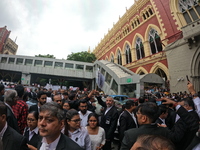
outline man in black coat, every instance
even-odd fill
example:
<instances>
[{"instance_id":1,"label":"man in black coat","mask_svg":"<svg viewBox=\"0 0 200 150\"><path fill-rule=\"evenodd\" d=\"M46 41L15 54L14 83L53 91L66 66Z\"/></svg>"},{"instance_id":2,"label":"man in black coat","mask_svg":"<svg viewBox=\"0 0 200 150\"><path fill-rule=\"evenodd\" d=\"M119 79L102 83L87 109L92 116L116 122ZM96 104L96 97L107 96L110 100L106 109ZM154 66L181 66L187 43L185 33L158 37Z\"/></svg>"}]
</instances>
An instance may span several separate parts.
<instances>
[{"instance_id":1,"label":"man in black coat","mask_svg":"<svg viewBox=\"0 0 200 150\"><path fill-rule=\"evenodd\" d=\"M141 126L138 128L131 129L127 131L126 130L122 143L121 150L130 150L132 146L135 142L138 136L143 135L141 134L160 135L170 139L173 143L181 141L184 135L186 130L184 127L176 128L177 129L173 132L166 128L157 127L157 125L155 124L153 124L158 117L159 115L158 111L158 107L156 104L149 102L148 102L138 106L138 109L136 113L137 115L138 124ZM196 128L196 120L194 116L191 116L185 108L181 106L181 103L177 103L171 100L167 99L164 99L167 101L163 103L166 104L168 104L173 103L175 107L176 105L177 112L180 117L186 124L191 126L192 128Z\"/></svg>"},{"instance_id":2,"label":"man in black coat","mask_svg":"<svg viewBox=\"0 0 200 150\"><path fill-rule=\"evenodd\" d=\"M39 115L38 122L39 133L42 137L40 140L37 148L40 149L47 149L66 150L66 149L73 150L83 150L80 146L68 137L61 133L62 128L63 130L65 117L66 116L64 111L61 106L58 103L54 102L49 102L41 106Z\"/></svg>"},{"instance_id":3,"label":"man in black coat","mask_svg":"<svg viewBox=\"0 0 200 150\"><path fill-rule=\"evenodd\" d=\"M1 139L3 143L0 143L4 146L2 147L4 148L0 147L1 150L29 150L27 146L26 139L25 137L20 134L15 130L8 125L6 120L7 110L8 109L4 103L2 102L0 102L0 141Z\"/></svg>"},{"instance_id":4,"label":"man in black coat","mask_svg":"<svg viewBox=\"0 0 200 150\"><path fill-rule=\"evenodd\" d=\"M179 129L182 128L186 129L185 130L184 134L180 141L174 143L177 150L183 150L187 148L188 146L192 141L192 140L195 136L197 131L198 131L199 125L199 117L195 110L194 105L194 103L192 99L188 97L181 100L179 104L183 107L188 111L188 115L195 119L194 120L192 124L189 124L185 123L183 119L178 119L174 126L171 130L174 132Z\"/></svg>"},{"instance_id":5,"label":"man in black coat","mask_svg":"<svg viewBox=\"0 0 200 150\"><path fill-rule=\"evenodd\" d=\"M103 148L103 150L111 150L111 145L112 141L114 138L114 133L116 129L118 117L118 113L117 109L114 104L114 100L113 98L108 96L106 99L106 102L105 102L101 99L101 95L100 97L98 91L97 93L97 97L98 103L104 107L104 111L102 117L101 115L101 119L100 126L105 130L106 136L106 142Z\"/></svg>"},{"instance_id":6,"label":"man in black coat","mask_svg":"<svg viewBox=\"0 0 200 150\"><path fill-rule=\"evenodd\" d=\"M42 105L46 103L47 97L46 92L42 91L40 91L37 95L38 104L36 105L34 105L30 106L29 111L29 112L36 111L39 115L39 110Z\"/></svg>"},{"instance_id":7,"label":"man in black coat","mask_svg":"<svg viewBox=\"0 0 200 150\"><path fill-rule=\"evenodd\" d=\"M139 103L132 101L134 100L130 100L125 103L125 110L120 114L119 119L118 129L119 133L119 148L121 145L121 141L123 140L124 134L125 131L132 128L136 128L138 127L136 118L134 112L134 111L136 108L138 104Z\"/></svg>"}]
</instances>

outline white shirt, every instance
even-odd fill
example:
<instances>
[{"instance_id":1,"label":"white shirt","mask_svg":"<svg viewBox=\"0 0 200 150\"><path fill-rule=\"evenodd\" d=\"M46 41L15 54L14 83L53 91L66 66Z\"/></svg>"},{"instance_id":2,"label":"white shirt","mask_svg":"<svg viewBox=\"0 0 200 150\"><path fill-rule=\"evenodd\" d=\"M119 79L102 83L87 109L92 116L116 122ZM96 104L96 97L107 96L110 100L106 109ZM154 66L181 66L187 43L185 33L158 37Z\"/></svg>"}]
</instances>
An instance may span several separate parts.
<instances>
[{"instance_id":1,"label":"white shirt","mask_svg":"<svg viewBox=\"0 0 200 150\"><path fill-rule=\"evenodd\" d=\"M58 138L52 142L53 143L48 144L45 137L43 137L42 142L42 144L39 150L56 150L56 148L60 139L61 133Z\"/></svg>"},{"instance_id":2,"label":"white shirt","mask_svg":"<svg viewBox=\"0 0 200 150\"><path fill-rule=\"evenodd\" d=\"M35 129L31 131L29 127L28 129L29 133L29 141L30 141L34 134L34 133L37 134L38 134L38 130L39 130L37 126Z\"/></svg>"},{"instance_id":3,"label":"white shirt","mask_svg":"<svg viewBox=\"0 0 200 150\"><path fill-rule=\"evenodd\" d=\"M82 127L84 127L88 124L87 120L88 122L88 115L93 112L87 110L86 114L82 114L81 111L78 112L81 119L82 119L81 124Z\"/></svg>"},{"instance_id":4,"label":"white shirt","mask_svg":"<svg viewBox=\"0 0 200 150\"><path fill-rule=\"evenodd\" d=\"M91 141L88 133L86 129L84 128L86 127L82 127L76 130L77 131L71 132L69 130L69 137L81 147L86 150L91 150Z\"/></svg>"},{"instance_id":5,"label":"white shirt","mask_svg":"<svg viewBox=\"0 0 200 150\"><path fill-rule=\"evenodd\" d=\"M200 98L198 97L197 97L194 99L193 100L195 107L195 109L199 117L200 117Z\"/></svg>"},{"instance_id":6,"label":"white shirt","mask_svg":"<svg viewBox=\"0 0 200 150\"><path fill-rule=\"evenodd\" d=\"M103 128L99 127L98 133L95 135L89 135L89 136L91 140L91 144L92 150L97 150L95 149L101 145L101 144L104 145L106 141L105 136L105 132ZM86 129L87 131L87 127L85 127Z\"/></svg>"}]
</instances>

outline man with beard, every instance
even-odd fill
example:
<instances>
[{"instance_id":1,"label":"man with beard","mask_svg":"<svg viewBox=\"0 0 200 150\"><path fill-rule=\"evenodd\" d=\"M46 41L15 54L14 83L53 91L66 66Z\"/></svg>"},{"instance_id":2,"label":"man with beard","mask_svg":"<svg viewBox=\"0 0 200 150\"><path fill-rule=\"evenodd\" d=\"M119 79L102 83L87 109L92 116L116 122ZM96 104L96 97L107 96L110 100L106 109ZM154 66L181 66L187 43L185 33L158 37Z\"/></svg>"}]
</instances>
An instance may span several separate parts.
<instances>
[{"instance_id":1,"label":"man with beard","mask_svg":"<svg viewBox=\"0 0 200 150\"><path fill-rule=\"evenodd\" d=\"M102 100L100 94L99 96L99 92L96 92L96 97L98 101L99 104L104 107L104 110L102 115L101 118L100 126L103 128L104 128L106 135L106 142L104 146L103 145L103 150L111 150L111 145L112 141L114 138L114 133L116 129L118 117L118 113L117 109L114 104L114 100L113 98L109 96L106 98L106 102L105 102Z\"/></svg>"},{"instance_id":2,"label":"man with beard","mask_svg":"<svg viewBox=\"0 0 200 150\"><path fill-rule=\"evenodd\" d=\"M29 108L29 112L35 111L38 112L38 115L40 111L40 107L46 103L47 97L46 92L42 91L40 91L37 95L38 104L37 105L33 105Z\"/></svg>"},{"instance_id":3,"label":"man with beard","mask_svg":"<svg viewBox=\"0 0 200 150\"><path fill-rule=\"evenodd\" d=\"M80 100L79 103L79 110L81 111L78 112L82 121L81 122L81 126L84 127L87 125L88 117L89 114L93 112L87 110L88 106L87 105L87 101L85 100Z\"/></svg>"}]
</instances>

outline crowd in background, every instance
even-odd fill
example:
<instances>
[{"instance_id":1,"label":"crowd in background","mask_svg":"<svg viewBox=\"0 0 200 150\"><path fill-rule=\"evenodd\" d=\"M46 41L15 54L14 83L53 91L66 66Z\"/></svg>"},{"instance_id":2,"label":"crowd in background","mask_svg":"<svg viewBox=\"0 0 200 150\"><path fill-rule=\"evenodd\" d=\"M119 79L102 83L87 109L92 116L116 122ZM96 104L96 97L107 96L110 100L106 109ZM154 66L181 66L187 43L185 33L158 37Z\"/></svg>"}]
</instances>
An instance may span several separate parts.
<instances>
[{"instance_id":1,"label":"crowd in background","mask_svg":"<svg viewBox=\"0 0 200 150\"><path fill-rule=\"evenodd\" d=\"M164 88L159 88L155 86L151 86L145 89L145 94L137 100L129 100L123 105L123 109L120 112L115 106L115 102L113 98L101 92L94 90L89 91L73 90L62 90L64 89L55 90L43 88L32 88L21 85L17 85L11 89L5 89L4 85L0 83L0 109L0 116L6 114L6 120L0 119L0 136L3 142L3 149L7 149L13 145L17 149L29 149L33 150L40 149L60 149L59 146L67 146L62 143L68 141L67 147L74 147L70 149L101 150L112 150L112 142L116 136L119 140L118 150L137 150L139 146L147 149L151 149L147 144L154 142L163 143L159 147L159 144L150 144L155 148L167 147L168 150L200 149L199 123L200 109L200 93L196 92L192 84L188 82L188 92L170 93ZM5 138L8 129L12 131L8 131L15 135L15 131L19 133L15 136L20 140L18 144L14 143L6 144ZM161 100L161 106L156 104L157 99ZM99 111L97 111L97 105L101 105ZM59 124L53 125L57 119ZM6 113L3 111L5 106ZM0 140L0 147L2 142ZM51 118L53 115L54 119Z\"/></svg>"}]
</instances>

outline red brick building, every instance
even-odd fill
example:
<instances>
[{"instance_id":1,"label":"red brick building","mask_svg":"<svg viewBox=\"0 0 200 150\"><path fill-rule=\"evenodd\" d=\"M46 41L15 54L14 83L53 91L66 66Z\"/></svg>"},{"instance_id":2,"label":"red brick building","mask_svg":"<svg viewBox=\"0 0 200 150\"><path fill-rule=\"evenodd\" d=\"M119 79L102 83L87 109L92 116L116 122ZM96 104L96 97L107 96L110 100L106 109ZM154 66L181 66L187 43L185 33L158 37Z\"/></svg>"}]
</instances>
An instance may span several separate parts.
<instances>
[{"instance_id":1,"label":"red brick building","mask_svg":"<svg viewBox=\"0 0 200 150\"><path fill-rule=\"evenodd\" d=\"M188 28L189 25L196 22L200 20L200 4L198 0L184 1L186 0L138 0L134 2L134 3L119 20L116 24L114 24L112 29L108 31L108 32L93 51L96 56L98 60L106 60L120 64L124 66L134 72L134 73L141 74L155 73L159 75L167 81L173 82L174 84L170 84L170 89L176 90L178 88L180 89L184 84L178 84L184 82L175 83L178 79L183 77L183 82L186 76L182 74L188 74L192 78L200 75L200 73L196 73L199 75L192 75L191 69L192 65L186 67L188 67L187 71L179 70L181 72L177 73L180 68L173 68L173 64L181 66L182 62L181 61L175 61L175 57L177 59L181 55L188 56L185 52L171 56L170 55L170 51L177 51L181 47L180 42L185 47L180 49L187 51L188 47L188 43L194 43L199 44L198 40L192 40L194 39L198 39L200 28L197 30L196 35L187 35L187 38L185 38L186 34L186 30L182 28ZM191 52L194 54L189 57L194 57L196 52ZM198 69L200 65L199 65L192 69ZM200 64L196 58L197 63ZM200 82L198 78L196 81ZM193 62L189 62L190 65ZM171 61L169 64L169 60Z\"/></svg>"},{"instance_id":2,"label":"red brick building","mask_svg":"<svg viewBox=\"0 0 200 150\"><path fill-rule=\"evenodd\" d=\"M7 28L6 26L1 28L0 29L0 54L10 54L15 55L17 51L18 47L18 46L14 41L9 38L11 31L9 31L5 28Z\"/></svg>"}]
</instances>

